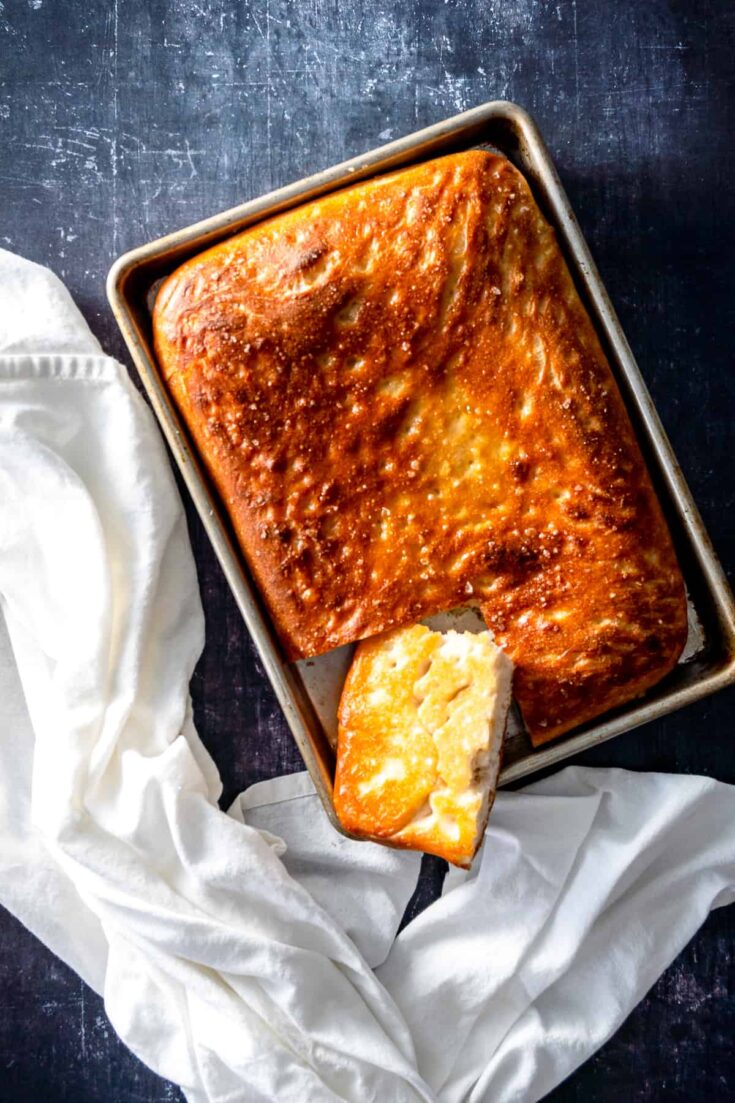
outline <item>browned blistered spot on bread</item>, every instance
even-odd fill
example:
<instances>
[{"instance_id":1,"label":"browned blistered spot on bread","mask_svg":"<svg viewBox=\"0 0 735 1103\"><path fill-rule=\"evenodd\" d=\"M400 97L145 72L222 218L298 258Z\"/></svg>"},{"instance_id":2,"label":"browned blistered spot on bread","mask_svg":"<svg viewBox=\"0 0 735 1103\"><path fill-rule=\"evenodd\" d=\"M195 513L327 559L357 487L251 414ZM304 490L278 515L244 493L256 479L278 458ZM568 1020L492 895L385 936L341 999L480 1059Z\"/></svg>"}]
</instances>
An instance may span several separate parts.
<instances>
[{"instance_id":1,"label":"browned blistered spot on bread","mask_svg":"<svg viewBox=\"0 0 735 1103\"><path fill-rule=\"evenodd\" d=\"M169 386L217 488L290 657L310 656L474 598L516 666L515 691L533 738L540 742L642 692L672 668L686 636L684 589L670 539L618 390L557 244L522 175L500 156L471 150L352 187L262 223L184 264L161 288L154 312L155 346Z\"/></svg>"}]
</instances>

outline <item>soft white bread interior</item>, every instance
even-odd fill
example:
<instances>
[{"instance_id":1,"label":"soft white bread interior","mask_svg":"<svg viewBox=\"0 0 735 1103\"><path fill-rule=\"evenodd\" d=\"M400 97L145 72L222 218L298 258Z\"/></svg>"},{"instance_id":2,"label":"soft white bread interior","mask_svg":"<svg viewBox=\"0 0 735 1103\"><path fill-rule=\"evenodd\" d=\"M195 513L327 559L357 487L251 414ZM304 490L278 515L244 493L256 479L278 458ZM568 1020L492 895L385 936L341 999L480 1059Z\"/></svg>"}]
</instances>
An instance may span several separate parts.
<instances>
[{"instance_id":1,"label":"soft white bread interior","mask_svg":"<svg viewBox=\"0 0 735 1103\"><path fill-rule=\"evenodd\" d=\"M340 701L335 805L343 826L354 834L439 855L460 866L468 867L482 838L498 778L506 721L511 698L512 662L494 643L490 632L436 632L421 624L377 636L359 645Z\"/></svg>"}]
</instances>

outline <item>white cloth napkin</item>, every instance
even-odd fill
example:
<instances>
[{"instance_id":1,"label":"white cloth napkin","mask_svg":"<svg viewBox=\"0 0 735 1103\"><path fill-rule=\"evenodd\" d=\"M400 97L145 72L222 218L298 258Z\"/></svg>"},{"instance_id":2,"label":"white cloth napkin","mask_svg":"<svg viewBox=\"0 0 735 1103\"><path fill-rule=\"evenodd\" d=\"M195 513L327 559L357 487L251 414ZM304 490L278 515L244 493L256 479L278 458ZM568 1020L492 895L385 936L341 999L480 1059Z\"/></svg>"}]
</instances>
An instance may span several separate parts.
<instances>
[{"instance_id":1,"label":"white cloth napkin","mask_svg":"<svg viewBox=\"0 0 735 1103\"><path fill-rule=\"evenodd\" d=\"M153 420L118 365L103 355L60 283L47 271L0 251L0 610L0 780L0 900L100 993L117 1033L148 1066L181 1085L190 1101L398 1103L421 1100L534 1103L574 1069L610 1035L715 906L732 901L735 882L735 791L710 779L569 769L520 793L499 795L482 852L471 874L450 873L442 897L393 940L417 878L418 856L345 840L331 829L304 774L252 787L225 813L218 810L219 778L192 725L187 685L202 644L202 615L182 511Z\"/></svg>"}]
</instances>

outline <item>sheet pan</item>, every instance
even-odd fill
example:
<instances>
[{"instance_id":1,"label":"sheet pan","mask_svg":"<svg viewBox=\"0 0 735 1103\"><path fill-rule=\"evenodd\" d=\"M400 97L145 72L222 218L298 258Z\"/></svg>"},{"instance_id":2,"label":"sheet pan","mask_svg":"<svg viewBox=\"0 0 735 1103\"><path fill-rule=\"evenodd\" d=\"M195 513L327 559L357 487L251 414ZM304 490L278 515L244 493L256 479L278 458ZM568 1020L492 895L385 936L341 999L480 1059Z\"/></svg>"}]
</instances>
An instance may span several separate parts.
<instances>
[{"instance_id":1,"label":"sheet pan","mask_svg":"<svg viewBox=\"0 0 735 1103\"><path fill-rule=\"evenodd\" d=\"M542 748L533 749L516 709L509 725L500 784L511 783L693 702L735 681L735 610L732 594L554 167L536 124L522 108L507 101L490 102L130 251L116 261L108 277L108 297L136 367L175 460L213 546L325 809L339 831L332 801L337 702L352 650L346 647L319 658L295 663L287 662L217 499L163 384L152 347L151 310L159 282L188 257L262 219L356 181L435 156L480 145L490 145L507 156L526 176L542 209L556 229L563 251L616 374L673 535L688 590L690 631L686 648L675 670L645 696L607 714ZM471 628L475 616L472 611L456 614L460 624Z\"/></svg>"}]
</instances>

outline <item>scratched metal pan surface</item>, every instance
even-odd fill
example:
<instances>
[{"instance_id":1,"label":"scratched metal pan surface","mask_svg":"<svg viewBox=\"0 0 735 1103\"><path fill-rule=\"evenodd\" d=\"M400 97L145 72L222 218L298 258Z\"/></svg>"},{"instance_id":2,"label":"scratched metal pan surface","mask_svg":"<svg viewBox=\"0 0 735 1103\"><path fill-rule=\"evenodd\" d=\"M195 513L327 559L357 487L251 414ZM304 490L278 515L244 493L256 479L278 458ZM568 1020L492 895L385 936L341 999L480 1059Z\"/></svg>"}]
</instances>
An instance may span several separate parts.
<instances>
[{"instance_id":1,"label":"scratched metal pan surface","mask_svg":"<svg viewBox=\"0 0 735 1103\"><path fill-rule=\"evenodd\" d=\"M495 100L136 249L119 258L108 275L108 297L156 415L216 553L302 755L333 824L339 829L332 802L337 703L351 653L349 646L313 660L287 662L220 505L165 388L152 346L151 310L159 282L188 257L262 219L361 179L449 152L487 144L506 155L526 176L542 209L553 224L579 290L595 324L621 388L674 537L689 596L690 635L677 668L646 695L535 751L515 711L509 726L501 783L510 783L701 698L735 681L735 610L732 595L681 472L538 129L527 113L512 103ZM473 628L473 612L456 613L461 624Z\"/></svg>"}]
</instances>

